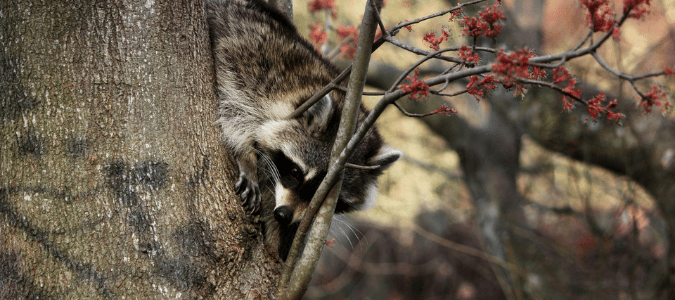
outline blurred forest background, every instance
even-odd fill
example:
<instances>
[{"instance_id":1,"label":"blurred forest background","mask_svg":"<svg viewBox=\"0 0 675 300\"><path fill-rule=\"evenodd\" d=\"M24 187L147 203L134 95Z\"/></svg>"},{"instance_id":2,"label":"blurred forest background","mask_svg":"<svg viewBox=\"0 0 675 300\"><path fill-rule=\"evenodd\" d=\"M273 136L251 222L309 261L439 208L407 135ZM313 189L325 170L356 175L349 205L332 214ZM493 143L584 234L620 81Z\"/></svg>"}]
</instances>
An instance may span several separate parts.
<instances>
[{"instance_id":1,"label":"blurred forest background","mask_svg":"<svg viewBox=\"0 0 675 300\"><path fill-rule=\"evenodd\" d=\"M499 89L478 103L471 95L442 99L431 96L427 101L417 103L404 99L398 101L409 110L427 112L439 108L443 100L460 112L452 117L439 115L421 119L408 118L392 107L379 119L379 128L390 145L404 151L405 156L381 178L380 193L375 208L334 221L342 225L333 232L334 241L326 247L305 299L675 299L675 280L673 240L675 205L675 111L643 113L632 89L601 68L590 56L571 61L568 66L582 83L582 91L586 98L601 91L619 100L619 111L627 116L621 124L587 120L587 111L578 105L571 113L563 112L560 93L532 87L524 97ZM496 41L479 40L479 44L503 47L509 51L526 47L541 55L571 50L587 33L586 13L575 0L505 0L502 8L508 20ZM675 67L675 0L655 0L645 20L630 20L621 28L622 40L605 43L598 53L616 69L633 75ZM420 57L387 44L374 53L367 84L374 90L387 89L403 70ZM387 0L381 16L387 27L451 7L457 1L429 0ZM442 17L413 26L413 32L401 31L396 38L426 50L430 49L421 39L426 32L449 30L452 38L440 46L470 44L460 33L458 22ZM363 12L364 0L337 0L337 18L330 21L334 25L358 25ZM324 13L309 14L306 1L294 1L294 22L306 37L312 24L326 22ZM420 74L436 74L444 69L443 63L433 62L422 65ZM672 100L675 77L656 79ZM329 49L339 43L335 32L329 32ZM342 68L350 62L340 55L335 60ZM465 14L474 15L483 5L465 9ZM363 97L367 105L373 105L379 97ZM614 10L621 13L621 1L614 1ZM460 91L468 81L456 84Z\"/></svg>"}]
</instances>

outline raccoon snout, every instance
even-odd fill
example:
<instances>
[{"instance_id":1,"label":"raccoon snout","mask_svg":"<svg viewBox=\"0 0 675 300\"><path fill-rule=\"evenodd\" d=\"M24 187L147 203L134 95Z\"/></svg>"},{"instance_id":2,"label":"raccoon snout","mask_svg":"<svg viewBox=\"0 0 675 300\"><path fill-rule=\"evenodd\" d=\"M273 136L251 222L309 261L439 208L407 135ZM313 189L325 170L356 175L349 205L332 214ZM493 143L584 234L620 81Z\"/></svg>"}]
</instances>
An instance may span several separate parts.
<instances>
[{"instance_id":1,"label":"raccoon snout","mask_svg":"<svg viewBox=\"0 0 675 300\"><path fill-rule=\"evenodd\" d=\"M286 226L290 224L293 218L293 212L289 206L285 205L279 207L274 210L274 216L277 221L278 222L282 225Z\"/></svg>"}]
</instances>

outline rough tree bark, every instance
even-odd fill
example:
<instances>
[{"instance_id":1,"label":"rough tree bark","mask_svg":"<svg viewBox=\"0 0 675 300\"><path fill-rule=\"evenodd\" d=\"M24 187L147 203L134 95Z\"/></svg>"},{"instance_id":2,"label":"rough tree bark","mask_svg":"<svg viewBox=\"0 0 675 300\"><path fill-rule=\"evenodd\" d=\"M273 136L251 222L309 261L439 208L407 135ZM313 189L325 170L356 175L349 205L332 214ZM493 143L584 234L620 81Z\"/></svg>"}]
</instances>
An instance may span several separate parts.
<instances>
[{"instance_id":1,"label":"rough tree bark","mask_svg":"<svg viewBox=\"0 0 675 300\"><path fill-rule=\"evenodd\" d=\"M105 2L72 1L3 1L0 5L0 141L0 298L116 299L123 298L267 298L276 289L280 266L263 246L259 223L241 208L232 190L236 169L214 123L217 118L212 60L202 1L145 2L120 0Z\"/></svg>"}]
</instances>

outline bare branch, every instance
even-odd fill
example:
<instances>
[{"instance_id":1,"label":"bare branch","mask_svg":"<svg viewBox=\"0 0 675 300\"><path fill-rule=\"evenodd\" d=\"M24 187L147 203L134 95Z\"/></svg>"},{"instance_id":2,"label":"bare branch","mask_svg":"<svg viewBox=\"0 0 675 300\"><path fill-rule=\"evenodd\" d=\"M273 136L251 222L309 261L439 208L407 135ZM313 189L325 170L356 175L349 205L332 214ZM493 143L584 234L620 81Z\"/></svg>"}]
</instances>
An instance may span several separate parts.
<instances>
[{"instance_id":1,"label":"bare branch","mask_svg":"<svg viewBox=\"0 0 675 300\"><path fill-rule=\"evenodd\" d=\"M300 106L296 110L286 117L286 119L294 119L299 117L308 109L314 104L331 91L339 86L339 84L351 73L352 65L345 69L342 73L323 88L311 97Z\"/></svg>"},{"instance_id":2,"label":"bare branch","mask_svg":"<svg viewBox=\"0 0 675 300\"><path fill-rule=\"evenodd\" d=\"M374 165L370 166L351 164L352 163L346 163L345 166L346 168L350 168L362 170L376 170L380 168L382 166L378 165Z\"/></svg>"},{"instance_id":3,"label":"bare branch","mask_svg":"<svg viewBox=\"0 0 675 300\"><path fill-rule=\"evenodd\" d=\"M468 92L467 88L463 90L458 92L452 93L444 93L440 91L434 90L430 90L431 93L441 96L450 97L454 97Z\"/></svg>"},{"instance_id":4,"label":"bare branch","mask_svg":"<svg viewBox=\"0 0 675 300\"><path fill-rule=\"evenodd\" d=\"M422 114L411 113L407 111L397 103L395 102L391 103L402 113L406 116L409 117L414 117L419 118L429 116L435 114L433 112Z\"/></svg>"},{"instance_id":5,"label":"bare branch","mask_svg":"<svg viewBox=\"0 0 675 300\"><path fill-rule=\"evenodd\" d=\"M341 74L323 88L316 93L306 101L288 116L287 115L286 119L292 119L300 117L305 111L320 99L338 86L351 72L353 63L344 70ZM372 44L371 53L380 47L386 40L382 37L381 37Z\"/></svg>"},{"instance_id":6,"label":"bare branch","mask_svg":"<svg viewBox=\"0 0 675 300\"><path fill-rule=\"evenodd\" d=\"M451 51L458 51L461 47L448 47L450 48L445 48L434 52L430 52L424 51L426 53L425 57L419 60L414 64L402 73L399 77L390 88L387 92L393 92L398 86L408 75L411 72L416 68L425 62L433 58L438 58L440 53ZM482 51L496 52L496 50L489 48L478 47ZM452 58L453 60L457 60L457 64L466 64L466 61L460 59ZM448 81L445 81L446 85L448 84Z\"/></svg>"},{"instance_id":7,"label":"bare branch","mask_svg":"<svg viewBox=\"0 0 675 300\"><path fill-rule=\"evenodd\" d=\"M562 88L552 83L539 80L528 79L519 77L514 77L517 81L522 83L540 86L542 86L555 90L573 99L578 102L582 103L584 105L588 107L589 103L581 98L574 95L566 91Z\"/></svg>"},{"instance_id":8,"label":"bare branch","mask_svg":"<svg viewBox=\"0 0 675 300\"><path fill-rule=\"evenodd\" d=\"M340 41L342 42L335 47L327 54L325 55L328 59L332 61L336 56L340 53L341 47L349 43L354 41L354 37L350 36Z\"/></svg>"},{"instance_id":9,"label":"bare branch","mask_svg":"<svg viewBox=\"0 0 675 300\"><path fill-rule=\"evenodd\" d=\"M400 48L408 51L415 54L427 56L433 53L433 52L428 51L417 48L402 42L392 37L386 37L386 41ZM459 58L439 55L433 58L435 58L455 63L467 65L467 66L472 67L476 65L471 62L467 62ZM499 52L494 48L482 47L475 47L474 51L479 51L493 53ZM450 51L458 51L461 47L456 46L452 47L441 49L443 52Z\"/></svg>"},{"instance_id":10,"label":"bare branch","mask_svg":"<svg viewBox=\"0 0 675 300\"><path fill-rule=\"evenodd\" d=\"M622 79L629 81L635 81L644 79L652 77L660 76L666 74L663 72L658 72L648 73L640 75L632 75L626 74L612 68L601 58L597 52L592 52L591 54L595 59L602 67L616 76Z\"/></svg>"},{"instance_id":11,"label":"bare branch","mask_svg":"<svg viewBox=\"0 0 675 300\"><path fill-rule=\"evenodd\" d=\"M487 1L485 0L476 0L471 2L462 3L456 6L446 10L420 18L409 21L402 22L393 27L389 32L396 32L402 28L411 25L419 23L430 19L445 15L454 11L461 9L465 6L468 6ZM391 34L394 35L396 34Z\"/></svg>"},{"instance_id":12,"label":"bare branch","mask_svg":"<svg viewBox=\"0 0 675 300\"><path fill-rule=\"evenodd\" d=\"M527 274L527 272L518 266L491 255L481 250L457 243L441 237L426 230L418 225L414 224L413 230L428 239L438 244L458 252L477 257L485 260L489 262L500 266L522 276Z\"/></svg>"},{"instance_id":13,"label":"bare branch","mask_svg":"<svg viewBox=\"0 0 675 300\"><path fill-rule=\"evenodd\" d=\"M379 10L378 9L375 3L371 1L370 3L372 8L374 12L375 18L378 23L379 26L382 34L382 36L386 38L389 34L387 31L385 26L380 16Z\"/></svg>"},{"instance_id":14,"label":"bare branch","mask_svg":"<svg viewBox=\"0 0 675 300\"><path fill-rule=\"evenodd\" d=\"M331 165L334 171L332 177L326 176L315 193L298 228L288 255L280 284L280 288L284 299L300 299L306 290L319 258L335 209L341 185L341 180L344 166L348 157L343 156L344 151L353 135L357 117L360 112L361 94L365 85L365 79L373 47L373 41L377 25L376 14L370 4L371 1L377 1L378 6L382 5L382 0L369 0L366 5L354 61L354 71L350 77L349 83L336 140L331 151ZM307 236L307 245L296 265L296 260L305 241L305 236ZM329 193L322 193L325 189L330 189Z\"/></svg>"},{"instance_id":15,"label":"bare branch","mask_svg":"<svg viewBox=\"0 0 675 300\"><path fill-rule=\"evenodd\" d=\"M591 38L593 34L593 29L591 28L590 27L589 31L585 37L585 38L580 41L576 46L571 49L573 50L577 50L583 46L583 44Z\"/></svg>"},{"instance_id":16,"label":"bare branch","mask_svg":"<svg viewBox=\"0 0 675 300\"><path fill-rule=\"evenodd\" d=\"M386 93L384 92L367 92L365 91L361 93L364 96L382 96ZM337 89L341 91L346 92L348 89L346 87L342 86L338 86L334 89Z\"/></svg>"},{"instance_id":17,"label":"bare branch","mask_svg":"<svg viewBox=\"0 0 675 300\"><path fill-rule=\"evenodd\" d=\"M391 37L386 37L385 40L391 44L415 54L420 55L428 56L431 52L420 49L407 44L395 39ZM439 55L435 58L447 61L457 63L461 63L462 60L458 58L446 56Z\"/></svg>"}]
</instances>

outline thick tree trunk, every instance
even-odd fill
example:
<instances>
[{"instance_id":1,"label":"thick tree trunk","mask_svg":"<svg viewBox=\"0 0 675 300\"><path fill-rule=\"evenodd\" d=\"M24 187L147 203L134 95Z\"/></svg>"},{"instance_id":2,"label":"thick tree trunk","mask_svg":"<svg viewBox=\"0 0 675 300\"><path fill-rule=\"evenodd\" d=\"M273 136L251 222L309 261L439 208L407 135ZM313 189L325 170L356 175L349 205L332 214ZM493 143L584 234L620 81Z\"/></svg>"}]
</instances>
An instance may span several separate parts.
<instances>
[{"instance_id":1,"label":"thick tree trunk","mask_svg":"<svg viewBox=\"0 0 675 300\"><path fill-rule=\"evenodd\" d=\"M69 1L34 3L30 1L3 1L0 7L0 119L0 279L0 299L31 297L72 299L123 298L268 298L275 288L280 266L263 246L259 224L241 208L231 189L237 169L220 141L218 128L213 124L217 117L211 54L202 1L167 2L117 1L96 3Z\"/></svg>"}]
</instances>

